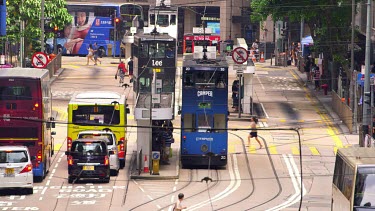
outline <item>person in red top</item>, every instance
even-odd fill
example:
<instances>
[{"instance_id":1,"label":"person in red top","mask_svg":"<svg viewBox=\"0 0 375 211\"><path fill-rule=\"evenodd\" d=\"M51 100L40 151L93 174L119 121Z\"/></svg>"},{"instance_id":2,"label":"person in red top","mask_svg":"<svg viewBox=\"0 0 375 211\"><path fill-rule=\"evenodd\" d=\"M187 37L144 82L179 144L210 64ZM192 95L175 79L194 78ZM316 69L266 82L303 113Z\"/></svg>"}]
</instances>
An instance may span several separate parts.
<instances>
[{"instance_id":1,"label":"person in red top","mask_svg":"<svg viewBox=\"0 0 375 211\"><path fill-rule=\"evenodd\" d=\"M118 75L120 77L119 84L120 87L123 82L124 84L124 79L125 75L127 72L127 70L124 62L122 60L121 62L118 66L117 71L115 77L116 80Z\"/></svg>"}]
</instances>

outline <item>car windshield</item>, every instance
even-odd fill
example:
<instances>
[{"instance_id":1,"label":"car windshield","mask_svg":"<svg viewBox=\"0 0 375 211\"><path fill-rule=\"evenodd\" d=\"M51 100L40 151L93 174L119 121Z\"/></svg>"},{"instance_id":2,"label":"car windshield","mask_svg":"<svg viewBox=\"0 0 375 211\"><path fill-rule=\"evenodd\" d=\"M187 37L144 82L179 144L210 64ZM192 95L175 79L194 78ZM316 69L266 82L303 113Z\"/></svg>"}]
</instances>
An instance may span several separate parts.
<instances>
[{"instance_id":1,"label":"car windshield","mask_svg":"<svg viewBox=\"0 0 375 211\"><path fill-rule=\"evenodd\" d=\"M96 141L90 142L81 142L77 141L79 142L73 142L72 151L73 152L85 154L89 154L100 155L104 155L108 152L107 151L105 143L101 142L94 142Z\"/></svg>"},{"instance_id":2,"label":"car windshield","mask_svg":"<svg viewBox=\"0 0 375 211\"><path fill-rule=\"evenodd\" d=\"M111 145L113 145L113 139L112 134L80 134L79 133L78 138L84 138L99 139L102 137L103 137L107 138L109 142L106 144Z\"/></svg>"},{"instance_id":3,"label":"car windshield","mask_svg":"<svg viewBox=\"0 0 375 211\"><path fill-rule=\"evenodd\" d=\"M14 151L8 150L10 151L0 151L0 163L19 163L28 162L28 159L26 151Z\"/></svg>"}]
</instances>

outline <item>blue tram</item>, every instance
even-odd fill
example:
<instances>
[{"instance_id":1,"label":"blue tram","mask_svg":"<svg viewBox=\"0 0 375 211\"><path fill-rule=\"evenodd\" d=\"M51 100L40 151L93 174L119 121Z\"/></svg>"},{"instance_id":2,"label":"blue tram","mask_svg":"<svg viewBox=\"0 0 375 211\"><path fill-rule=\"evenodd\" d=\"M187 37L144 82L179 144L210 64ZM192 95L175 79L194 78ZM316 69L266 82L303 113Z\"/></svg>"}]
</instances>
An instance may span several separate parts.
<instances>
[{"instance_id":1,"label":"blue tram","mask_svg":"<svg viewBox=\"0 0 375 211\"><path fill-rule=\"evenodd\" d=\"M214 166L224 166L227 164L228 149L228 135L227 131L228 117L228 64L224 58L210 60L204 59L193 59L192 55L186 55L183 62L182 89L181 127L181 162L183 166L203 166L207 165Z\"/></svg>"}]
</instances>

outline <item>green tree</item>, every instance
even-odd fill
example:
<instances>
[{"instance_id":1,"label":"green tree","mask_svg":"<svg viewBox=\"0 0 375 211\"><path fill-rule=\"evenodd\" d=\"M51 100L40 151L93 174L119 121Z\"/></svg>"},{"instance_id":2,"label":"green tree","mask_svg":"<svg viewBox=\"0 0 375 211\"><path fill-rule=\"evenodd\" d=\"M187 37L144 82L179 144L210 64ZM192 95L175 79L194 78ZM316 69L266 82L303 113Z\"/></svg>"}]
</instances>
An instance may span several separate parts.
<instances>
[{"instance_id":1,"label":"green tree","mask_svg":"<svg viewBox=\"0 0 375 211\"><path fill-rule=\"evenodd\" d=\"M303 19L309 28L314 41L314 48L313 50L319 53L323 52L326 59L331 61L334 60L343 63L347 55L347 48L350 43L351 32L350 28L351 24L351 0L301 0L297 1L293 0L252 0L251 5L253 11L252 20L264 20L269 16L271 16L273 20L283 20L287 18L291 21L300 21Z\"/></svg>"},{"instance_id":2,"label":"green tree","mask_svg":"<svg viewBox=\"0 0 375 211\"><path fill-rule=\"evenodd\" d=\"M7 36L8 40L14 41L18 41L21 37L20 26L20 22L22 19L25 23L25 29L23 33L25 40L25 55L29 56L33 53L41 49L41 41L40 43L41 29L40 25L41 23L41 0L7 0ZM65 0L45 0L44 16L50 18L50 22L46 24L53 28L56 25L60 30L66 24L72 22L72 17L67 11L65 4L66 4ZM52 37L54 33L46 33L46 37Z\"/></svg>"}]
</instances>

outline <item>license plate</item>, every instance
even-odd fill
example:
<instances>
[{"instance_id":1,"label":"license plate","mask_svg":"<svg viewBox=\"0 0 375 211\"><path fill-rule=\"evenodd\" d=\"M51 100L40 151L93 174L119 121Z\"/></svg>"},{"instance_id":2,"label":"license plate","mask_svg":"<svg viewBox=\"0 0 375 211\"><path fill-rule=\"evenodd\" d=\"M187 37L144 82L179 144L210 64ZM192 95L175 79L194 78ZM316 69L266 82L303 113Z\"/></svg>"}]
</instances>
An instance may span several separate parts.
<instances>
[{"instance_id":1,"label":"license plate","mask_svg":"<svg viewBox=\"0 0 375 211\"><path fill-rule=\"evenodd\" d=\"M14 172L14 168L6 168L5 171L5 177L14 177L15 176Z\"/></svg>"},{"instance_id":2,"label":"license plate","mask_svg":"<svg viewBox=\"0 0 375 211\"><path fill-rule=\"evenodd\" d=\"M94 170L94 166L83 166L83 170Z\"/></svg>"}]
</instances>

